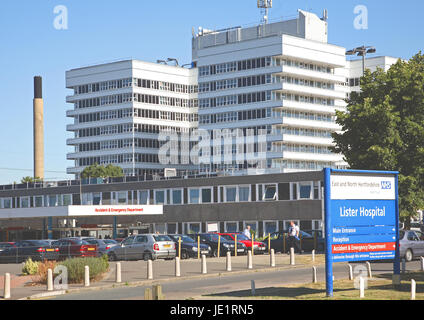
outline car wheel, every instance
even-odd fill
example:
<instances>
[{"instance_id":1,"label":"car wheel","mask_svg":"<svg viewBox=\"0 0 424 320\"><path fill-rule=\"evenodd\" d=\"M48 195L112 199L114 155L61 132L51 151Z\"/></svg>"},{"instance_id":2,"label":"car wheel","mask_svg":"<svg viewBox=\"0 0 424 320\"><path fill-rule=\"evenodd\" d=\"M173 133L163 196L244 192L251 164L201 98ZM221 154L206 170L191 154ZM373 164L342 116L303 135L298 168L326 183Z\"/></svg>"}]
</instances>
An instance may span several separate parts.
<instances>
[{"instance_id":1,"label":"car wheel","mask_svg":"<svg viewBox=\"0 0 424 320\"><path fill-rule=\"evenodd\" d=\"M406 262L411 262L413 259L413 253L411 249L408 249L405 254L405 258Z\"/></svg>"},{"instance_id":2,"label":"car wheel","mask_svg":"<svg viewBox=\"0 0 424 320\"><path fill-rule=\"evenodd\" d=\"M187 252L188 251L183 250L185 251L181 251L181 259L185 259L184 260L189 258L189 256Z\"/></svg>"},{"instance_id":3,"label":"car wheel","mask_svg":"<svg viewBox=\"0 0 424 320\"><path fill-rule=\"evenodd\" d=\"M149 252L145 252L143 255L143 259L144 261L153 260L152 258L152 254Z\"/></svg>"},{"instance_id":4,"label":"car wheel","mask_svg":"<svg viewBox=\"0 0 424 320\"><path fill-rule=\"evenodd\" d=\"M116 261L118 260L116 254L114 253L110 253L109 255L108 253L109 261Z\"/></svg>"}]
</instances>

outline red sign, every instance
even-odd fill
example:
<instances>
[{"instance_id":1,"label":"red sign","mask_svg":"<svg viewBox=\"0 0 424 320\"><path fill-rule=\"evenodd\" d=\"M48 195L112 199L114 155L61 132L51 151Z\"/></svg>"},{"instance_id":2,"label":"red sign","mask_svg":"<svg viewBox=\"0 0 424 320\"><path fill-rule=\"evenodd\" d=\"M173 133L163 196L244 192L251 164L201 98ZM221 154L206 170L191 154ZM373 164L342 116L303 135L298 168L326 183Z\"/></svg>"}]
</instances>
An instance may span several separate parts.
<instances>
[{"instance_id":1,"label":"red sign","mask_svg":"<svg viewBox=\"0 0 424 320\"><path fill-rule=\"evenodd\" d=\"M395 242L389 242L387 243L379 243L357 244L349 244L333 245L332 248L332 253L335 254L351 253L370 252L378 252L391 251L395 250L396 244Z\"/></svg>"}]
</instances>

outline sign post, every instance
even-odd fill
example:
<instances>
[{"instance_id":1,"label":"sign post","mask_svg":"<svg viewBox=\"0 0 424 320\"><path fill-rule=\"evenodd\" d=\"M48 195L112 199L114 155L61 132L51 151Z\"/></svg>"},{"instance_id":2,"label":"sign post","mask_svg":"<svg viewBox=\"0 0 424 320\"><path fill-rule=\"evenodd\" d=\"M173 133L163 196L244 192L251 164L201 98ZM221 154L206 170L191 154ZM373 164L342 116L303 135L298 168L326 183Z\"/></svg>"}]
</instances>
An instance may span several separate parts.
<instances>
[{"instance_id":1,"label":"sign post","mask_svg":"<svg viewBox=\"0 0 424 320\"><path fill-rule=\"evenodd\" d=\"M398 172L374 171L344 170L324 169L324 183L325 199L324 203L325 213L326 266L326 292L328 297L333 297L333 262L350 262L394 259L394 275L400 274L399 241Z\"/></svg>"}]
</instances>

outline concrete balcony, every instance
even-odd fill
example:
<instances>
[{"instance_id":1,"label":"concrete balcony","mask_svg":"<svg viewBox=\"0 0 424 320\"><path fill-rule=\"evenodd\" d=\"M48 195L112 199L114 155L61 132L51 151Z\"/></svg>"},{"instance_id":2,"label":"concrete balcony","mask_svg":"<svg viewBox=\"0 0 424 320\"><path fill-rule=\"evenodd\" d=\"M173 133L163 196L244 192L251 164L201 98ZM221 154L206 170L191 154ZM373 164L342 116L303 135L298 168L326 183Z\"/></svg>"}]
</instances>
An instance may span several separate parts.
<instances>
[{"instance_id":1,"label":"concrete balcony","mask_svg":"<svg viewBox=\"0 0 424 320\"><path fill-rule=\"evenodd\" d=\"M346 79L344 76L336 75L331 73L321 72L300 68L288 66L282 66L282 69L281 73L277 73L278 75L285 76L287 75L294 76L310 80L327 82L334 83L344 83Z\"/></svg>"},{"instance_id":2,"label":"concrete balcony","mask_svg":"<svg viewBox=\"0 0 424 320\"><path fill-rule=\"evenodd\" d=\"M306 136L292 135L284 134L283 137L282 142L297 144L313 145L320 146L334 146L334 142L332 138L324 138L320 137Z\"/></svg>"},{"instance_id":3,"label":"concrete balcony","mask_svg":"<svg viewBox=\"0 0 424 320\"><path fill-rule=\"evenodd\" d=\"M346 93L333 90L319 88L306 86L304 85L300 85L288 83L280 83L282 84L282 88L284 91L296 93L306 95L320 96L321 97L336 99L345 99L346 97Z\"/></svg>"},{"instance_id":4,"label":"concrete balcony","mask_svg":"<svg viewBox=\"0 0 424 320\"><path fill-rule=\"evenodd\" d=\"M321 129L333 131L341 131L342 127L337 124L333 122L323 121L318 121L303 119L293 118L287 117L283 117L282 121L283 125L300 128Z\"/></svg>"},{"instance_id":5,"label":"concrete balcony","mask_svg":"<svg viewBox=\"0 0 424 320\"><path fill-rule=\"evenodd\" d=\"M343 156L338 154L326 154L310 153L292 152L288 151L284 151L283 154L283 159L286 160L307 161L331 162L339 162L343 160Z\"/></svg>"},{"instance_id":6,"label":"concrete balcony","mask_svg":"<svg viewBox=\"0 0 424 320\"><path fill-rule=\"evenodd\" d=\"M341 107L337 108L335 106L331 106L316 104L300 102L296 102L298 101L284 99L284 100L281 101L281 108L285 108L294 110L299 111L306 112L321 113L335 115L335 110L338 109L342 109Z\"/></svg>"}]
</instances>

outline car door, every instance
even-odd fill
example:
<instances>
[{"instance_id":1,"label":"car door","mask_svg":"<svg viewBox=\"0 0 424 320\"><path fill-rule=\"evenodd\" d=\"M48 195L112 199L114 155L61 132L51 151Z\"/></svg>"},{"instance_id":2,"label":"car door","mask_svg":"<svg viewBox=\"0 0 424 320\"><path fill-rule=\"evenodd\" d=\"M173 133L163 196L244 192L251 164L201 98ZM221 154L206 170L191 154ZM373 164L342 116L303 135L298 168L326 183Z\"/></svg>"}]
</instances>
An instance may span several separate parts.
<instances>
[{"instance_id":1,"label":"car door","mask_svg":"<svg viewBox=\"0 0 424 320\"><path fill-rule=\"evenodd\" d=\"M146 235L140 235L136 236L133 243L130 247L129 250L129 255L133 258L131 259L142 260L143 258L143 254L146 248L146 243L147 245L148 240Z\"/></svg>"},{"instance_id":2,"label":"car door","mask_svg":"<svg viewBox=\"0 0 424 320\"><path fill-rule=\"evenodd\" d=\"M133 235L132 237L126 238L122 243L121 247L116 249L118 249L119 256L117 253L118 258L125 260L129 260L133 258L132 257L131 251L134 240L135 237Z\"/></svg>"},{"instance_id":3,"label":"car door","mask_svg":"<svg viewBox=\"0 0 424 320\"><path fill-rule=\"evenodd\" d=\"M418 238L414 231L408 231L407 234L407 241L408 239L407 245L407 249L411 249L415 257L418 253L416 252L419 251L418 246Z\"/></svg>"},{"instance_id":4,"label":"car door","mask_svg":"<svg viewBox=\"0 0 424 320\"><path fill-rule=\"evenodd\" d=\"M419 231L415 231L416 239L416 245L415 254L418 256L423 256L424 254L424 235L423 233Z\"/></svg>"}]
</instances>

